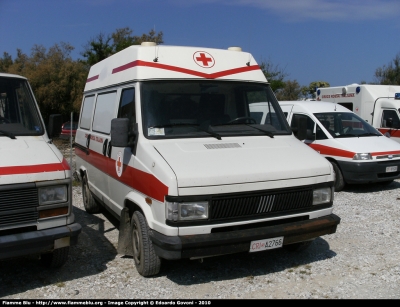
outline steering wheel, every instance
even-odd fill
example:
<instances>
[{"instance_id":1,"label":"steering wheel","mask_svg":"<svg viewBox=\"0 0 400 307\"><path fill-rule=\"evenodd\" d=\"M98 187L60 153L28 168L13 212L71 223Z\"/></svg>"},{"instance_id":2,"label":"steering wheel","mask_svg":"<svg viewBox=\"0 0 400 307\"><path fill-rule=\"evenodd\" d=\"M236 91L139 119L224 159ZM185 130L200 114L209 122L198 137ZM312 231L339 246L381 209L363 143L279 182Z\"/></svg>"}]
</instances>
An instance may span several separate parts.
<instances>
[{"instance_id":1,"label":"steering wheel","mask_svg":"<svg viewBox=\"0 0 400 307\"><path fill-rule=\"evenodd\" d=\"M237 118L236 118L228 122L228 124L232 124L232 123L249 121L255 123L253 124L257 124L257 122L254 118L250 117L239 117Z\"/></svg>"},{"instance_id":2,"label":"steering wheel","mask_svg":"<svg viewBox=\"0 0 400 307\"><path fill-rule=\"evenodd\" d=\"M10 120L4 117L1 117L0 115L0 124L11 123Z\"/></svg>"}]
</instances>

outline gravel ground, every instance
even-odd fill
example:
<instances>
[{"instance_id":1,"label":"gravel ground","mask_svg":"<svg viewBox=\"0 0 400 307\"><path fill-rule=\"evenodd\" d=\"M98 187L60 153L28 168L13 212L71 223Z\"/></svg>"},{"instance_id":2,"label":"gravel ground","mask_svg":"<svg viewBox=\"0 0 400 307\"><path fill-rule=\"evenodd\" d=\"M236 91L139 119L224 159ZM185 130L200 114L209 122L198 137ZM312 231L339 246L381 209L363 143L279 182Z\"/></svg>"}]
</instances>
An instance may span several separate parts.
<instances>
[{"instance_id":1,"label":"gravel ground","mask_svg":"<svg viewBox=\"0 0 400 307\"><path fill-rule=\"evenodd\" d=\"M58 270L43 269L35 256L0 261L0 297L4 299L214 299L400 299L400 293L400 226L400 179L388 185L377 184L373 185L351 186L340 192L335 192L334 213L342 218L336 233L316 239L306 251L295 253L281 249L249 254L245 253L203 259L203 263L193 260L163 261L160 274L146 279L136 272L132 258L117 254L118 223L105 212L92 215L85 213L80 186L75 186L73 190L74 212L83 229L77 246L71 247L68 262ZM70 152L64 150L68 163Z\"/></svg>"}]
</instances>

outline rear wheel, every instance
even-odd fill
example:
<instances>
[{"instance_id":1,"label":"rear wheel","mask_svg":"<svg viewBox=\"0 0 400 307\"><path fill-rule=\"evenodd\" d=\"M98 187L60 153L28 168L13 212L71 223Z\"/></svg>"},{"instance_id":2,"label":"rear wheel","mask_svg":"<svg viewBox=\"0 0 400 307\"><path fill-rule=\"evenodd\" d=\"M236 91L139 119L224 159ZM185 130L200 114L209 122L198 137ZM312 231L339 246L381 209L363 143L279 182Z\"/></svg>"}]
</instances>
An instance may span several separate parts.
<instances>
[{"instance_id":1,"label":"rear wheel","mask_svg":"<svg viewBox=\"0 0 400 307\"><path fill-rule=\"evenodd\" d=\"M345 186L345 182L342 174L339 167L338 166L335 162L331 162L332 165L335 173L335 181L334 185L335 191L336 192L342 191Z\"/></svg>"},{"instance_id":2,"label":"rear wheel","mask_svg":"<svg viewBox=\"0 0 400 307\"><path fill-rule=\"evenodd\" d=\"M69 250L69 246L68 246L57 249L50 253L42 254L40 260L43 265L50 268L56 268L60 267L65 264L68 258Z\"/></svg>"},{"instance_id":3,"label":"rear wheel","mask_svg":"<svg viewBox=\"0 0 400 307\"><path fill-rule=\"evenodd\" d=\"M98 213L100 210L100 205L96 202L89 189L87 178L87 176L84 176L82 182L82 190L83 202L86 212L93 214L94 213Z\"/></svg>"},{"instance_id":4,"label":"rear wheel","mask_svg":"<svg viewBox=\"0 0 400 307\"><path fill-rule=\"evenodd\" d=\"M139 274L146 277L158 274L160 270L161 264L161 260L156 254L152 242L149 237L149 228L147 223L141 212L135 211L132 217L131 222L132 234L133 256L136 268Z\"/></svg>"}]
</instances>

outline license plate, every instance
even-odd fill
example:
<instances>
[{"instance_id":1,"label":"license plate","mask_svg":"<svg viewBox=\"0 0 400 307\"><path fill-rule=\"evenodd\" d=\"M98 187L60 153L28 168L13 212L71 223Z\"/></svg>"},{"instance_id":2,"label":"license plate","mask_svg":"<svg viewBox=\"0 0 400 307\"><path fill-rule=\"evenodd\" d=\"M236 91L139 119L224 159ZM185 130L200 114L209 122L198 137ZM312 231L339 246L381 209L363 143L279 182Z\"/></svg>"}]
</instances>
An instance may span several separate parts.
<instances>
[{"instance_id":1,"label":"license plate","mask_svg":"<svg viewBox=\"0 0 400 307\"><path fill-rule=\"evenodd\" d=\"M397 170L397 166L388 166L390 167L386 167L386 172L396 172Z\"/></svg>"},{"instance_id":2,"label":"license plate","mask_svg":"<svg viewBox=\"0 0 400 307\"><path fill-rule=\"evenodd\" d=\"M278 237L261 240L253 241L252 240L250 244L250 248L249 252L255 252L267 250L272 249L279 248L283 246L283 241L284 237L282 236L283 237Z\"/></svg>"}]
</instances>

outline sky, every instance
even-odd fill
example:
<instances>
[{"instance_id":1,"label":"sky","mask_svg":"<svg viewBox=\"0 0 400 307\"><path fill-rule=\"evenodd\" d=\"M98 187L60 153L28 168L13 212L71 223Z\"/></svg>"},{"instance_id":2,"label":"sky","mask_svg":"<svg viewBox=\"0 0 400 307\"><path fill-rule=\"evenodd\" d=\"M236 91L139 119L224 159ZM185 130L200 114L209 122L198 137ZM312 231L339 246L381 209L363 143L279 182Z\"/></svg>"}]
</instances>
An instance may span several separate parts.
<instances>
[{"instance_id":1,"label":"sky","mask_svg":"<svg viewBox=\"0 0 400 307\"><path fill-rule=\"evenodd\" d=\"M133 30L133 35L139 36L152 30L163 33L164 45L205 47L225 49L232 46L240 46L243 51L250 52L258 63L268 62L286 74L286 80L295 80L302 86L306 86L315 81L326 81L332 86L342 86L354 83L377 82L374 76L377 68L389 65L400 52L400 0L217 0L0 0L0 58L5 51L15 59L18 49L29 55L34 45L41 45L47 49L63 42L68 43L75 48L71 54L74 59L83 58L81 54L89 40L102 33L106 35L112 34L116 29L128 27Z\"/></svg>"}]
</instances>

